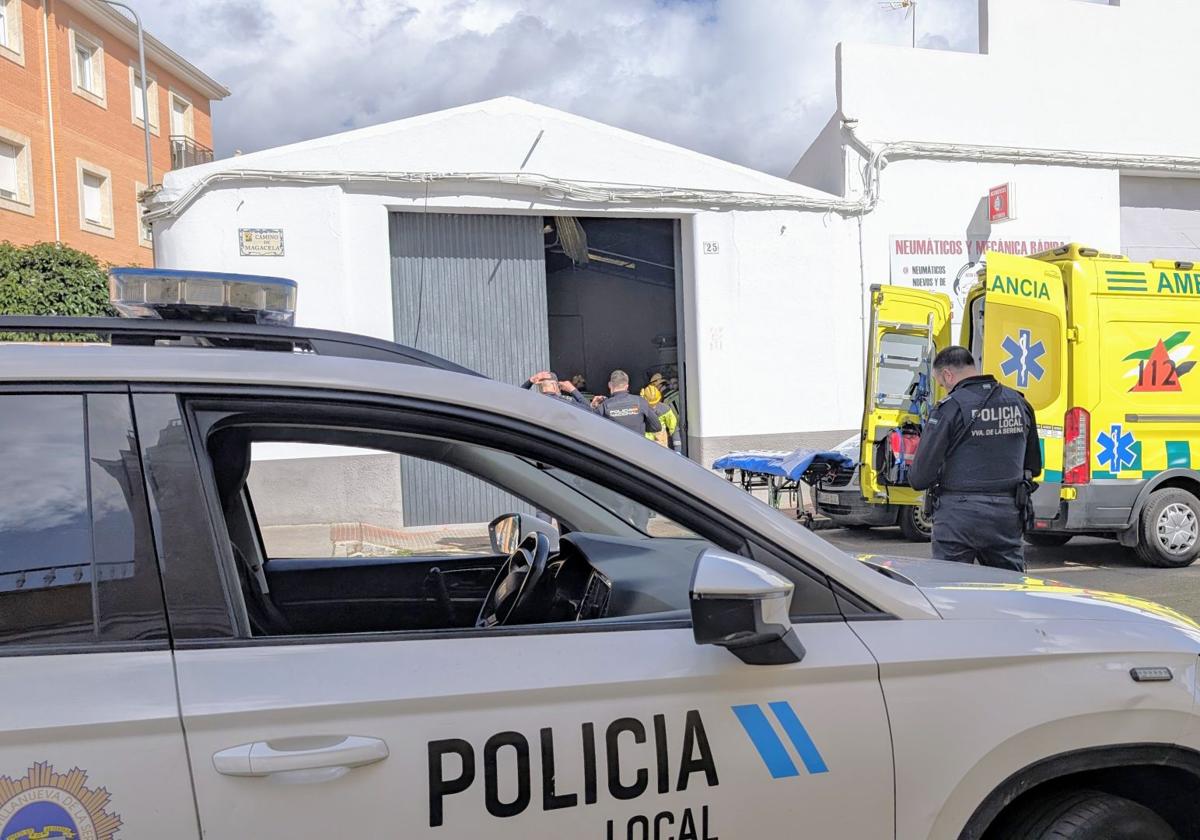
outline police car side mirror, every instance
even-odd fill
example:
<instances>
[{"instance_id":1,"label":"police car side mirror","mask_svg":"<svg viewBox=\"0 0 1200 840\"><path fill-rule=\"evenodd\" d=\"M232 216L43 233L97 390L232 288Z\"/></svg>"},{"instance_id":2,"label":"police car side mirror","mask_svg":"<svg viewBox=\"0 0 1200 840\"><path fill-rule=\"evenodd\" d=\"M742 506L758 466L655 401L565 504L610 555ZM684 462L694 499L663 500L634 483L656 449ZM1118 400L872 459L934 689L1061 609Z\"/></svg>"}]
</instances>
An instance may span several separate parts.
<instances>
[{"instance_id":1,"label":"police car side mirror","mask_svg":"<svg viewBox=\"0 0 1200 840\"><path fill-rule=\"evenodd\" d=\"M791 625L788 615L794 585L784 577L749 560L711 547L701 553L695 565L690 594L693 631L697 644L711 644L727 648L745 663L756 665L790 664L801 661L805 652Z\"/></svg>"}]
</instances>

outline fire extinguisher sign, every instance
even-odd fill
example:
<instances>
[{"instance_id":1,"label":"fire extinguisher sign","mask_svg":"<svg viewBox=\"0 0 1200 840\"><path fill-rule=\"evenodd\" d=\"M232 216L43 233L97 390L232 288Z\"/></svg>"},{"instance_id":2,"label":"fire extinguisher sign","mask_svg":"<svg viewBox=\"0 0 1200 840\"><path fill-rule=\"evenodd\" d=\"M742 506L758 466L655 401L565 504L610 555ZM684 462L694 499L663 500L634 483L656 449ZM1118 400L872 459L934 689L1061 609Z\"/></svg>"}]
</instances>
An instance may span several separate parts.
<instances>
[{"instance_id":1,"label":"fire extinguisher sign","mask_svg":"<svg viewBox=\"0 0 1200 840\"><path fill-rule=\"evenodd\" d=\"M993 223L1011 220L1015 218L1012 202L1011 184L1006 183L989 189L988 196L988 220Z\"/></svg>"}]
</instances>

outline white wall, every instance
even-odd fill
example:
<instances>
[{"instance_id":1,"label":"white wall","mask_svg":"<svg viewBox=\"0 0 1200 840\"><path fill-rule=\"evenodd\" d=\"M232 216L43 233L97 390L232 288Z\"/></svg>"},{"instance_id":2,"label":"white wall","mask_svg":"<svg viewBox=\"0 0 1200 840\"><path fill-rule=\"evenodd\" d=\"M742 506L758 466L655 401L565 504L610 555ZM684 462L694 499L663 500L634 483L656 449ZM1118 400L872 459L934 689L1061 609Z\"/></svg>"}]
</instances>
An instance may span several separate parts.
<instances>
[{"instance_id":1,"label":"white wall","mask_svg":"<svg viewBox=\"0 0 1200 840\"><path fill-rule=\"evenodd\" d=\"M989 233L996 239L1058 237L1115 252L1120 248L1120 224L1119 177L1116 171L1065 167L904 160L891 163L884 172L881 199L875 211L864 218L864 267L869 283L889 283L891 235L954 235L963 237ZM981 207L990 187L1011 182L1017 219L990 225Z\"/></svg>"},{"instance_id":2,"label":"white wall","mask_svg":"<svg viewBox=\"0 0 1200 840\"><path fill-rule=\"evenodd\" d=\"M861 323L858 316L860 289L854 221L835 216L789 211L701 213L693 219L693 258L696 263L696 324L691 339L703 386L698 422L704 437L732 437L856 428L861 418ZM719 254L703 254L704 241L718 243Z\"/></svg>"},{"instance_id":3,"label":"white wall","mask_svg":"<svg viewBox=\"0 0 1200 840\"><path fill-rule=\"evenodd\" d=\"M297 304L298 325L350 331L389 339L393 337L387 210L379 197L365 201L363 196L346 195L337 187L337 186L244 185L205 192L185 215L154 225L156 256L158 266L275 275L295 279L300 285ZM240 256L238 228L282 228L285 254L281 257Z\"/></svg>"},{"instance_id":4,"label":"white wall","mask_svg":"<svg viewBox=\"0 0 1200 840\"><path fill-rule=\"evenodd\" d=\"M1194 34L1200 26L1200 5L1192 0L1124 0L1118 7L1074 0L981 0L980 16L986 30L985 55L846 43L839 48L839 107L844 117L859 119L858 136L872 142L905 140L1146 154L1200 155L1200 109L1188 106L1188 90L1196 75Z\"/></svg>"},{"instance_id":5,"label":"white wall","mask_svg":"<svg viewBox=\"0 0 1200 840\"><path fill-rule=\"evenodd\" d=\"M1131 177L1121 177L1121 223L1122 229L1121 252L1137 261L1157 259L1185 260L1200 263L1200 179Z\"/></svg>"}]
</instances>

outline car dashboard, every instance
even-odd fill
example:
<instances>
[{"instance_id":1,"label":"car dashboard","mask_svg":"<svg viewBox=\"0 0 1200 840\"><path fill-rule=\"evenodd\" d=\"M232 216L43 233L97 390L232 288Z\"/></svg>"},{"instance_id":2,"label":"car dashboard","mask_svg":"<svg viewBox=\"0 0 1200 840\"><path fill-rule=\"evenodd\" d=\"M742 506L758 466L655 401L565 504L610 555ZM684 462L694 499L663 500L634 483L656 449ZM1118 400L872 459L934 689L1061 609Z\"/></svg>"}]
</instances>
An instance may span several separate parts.
<instances>
[{"instance_id":1,"label":"car dashboard","mask_svg":"<svg viewBox=\"0 0 1200 840\"><path fill-rule=\"evenodd\" d=\"M628 539L574 532L562 537L556 554L550 558L539 598L544 606L540 611L545 622L576 621L626 617L684 610L688 609L688 583L696 558L708 545L701 539L648 538Z\"/></svg>"}]
</instances>

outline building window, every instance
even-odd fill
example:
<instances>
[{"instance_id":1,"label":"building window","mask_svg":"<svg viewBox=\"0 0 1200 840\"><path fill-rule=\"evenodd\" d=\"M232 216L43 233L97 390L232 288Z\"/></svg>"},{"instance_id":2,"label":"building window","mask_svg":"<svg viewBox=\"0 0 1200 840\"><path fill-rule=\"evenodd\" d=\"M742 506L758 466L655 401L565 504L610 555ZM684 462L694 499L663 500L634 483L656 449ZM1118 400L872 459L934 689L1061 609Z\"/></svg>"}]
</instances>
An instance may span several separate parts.
<instances>
[{"instance_id":1,"label":"building window","mask_svg":"<svg viewBox=\"0 0 1200 840\"><path fill-rule=\"evenodd\" d=\"M194 114L191 102L186 98L173 91L170 95L171 108L170 119L170 135L179 137L194 138Z\"/></svg>"},{"instance_id":2,"label":"building window","mask_svg":"<svg viewBox=\"0 0 1200 840\"><path fill-rule=\"evenodd\" d=\"M140 182L135 182L135 223L137 227L140 246L153 248L152 237L152 229L150 224L144 220L144 209L141 203L141 198L142 194L146 189L146 185Z\"/></svg>"},{"instance_id":3,"label":"building window","mask_svg":"<svg viewBox=\"0 0 1200 840\"><path fill-rule=\"evenodd\" d=\"M0 0L0 56L24 66L23 37L21 20L22 4L21 0Z\"/></svg>"},{"instance_id":4,"label":"building window","mask_svg":"<svg viewBox=\"0 0 1200 840\"><path fill-rule=\"evenodd\" d=\"M129 80L131 103L131 114L133 123L139 127L143 126L143 106L140 75L136 67L130 66L129 71ZM146 94L150 113L150 127L153 134L157 135L159 130L158 86L154 76L148 73Z\"/></svg>"},{"instance_id":5,"label":"building window","mask_svg":"<svg viewBox=\"0 0 1200 840\"><path fill-rule=\"evenodd\" d=\"M73 92L102 107L106 107L106 94L104 68L104 54L102 42L97 38L73 27L69 32L72 61L72 84Z\"/></svg>"},{"instance_id":6,"label":"building window","mask_svg":"<svg viewBox=\"0 0 1200 840\"><path fill-rule=\"evenodd\" d=\"M33 203L30 149L30 141L28 137L5 129L0 128L0 209L10 210L28 215L33 215Z\"/></svg>"},{"instance_id":7,"label":"building window","mask_svg":"<svg viewBox=\"0 0 1200 840\"><path fill-rule=\"evenodd\" d=\"M112 207L111 177L108 170L83 160L77 160L80 222L81 229L108 237L114 237Z\"/></svg>"}]
</instances>

